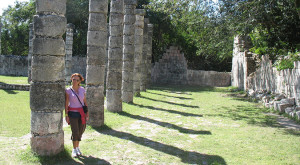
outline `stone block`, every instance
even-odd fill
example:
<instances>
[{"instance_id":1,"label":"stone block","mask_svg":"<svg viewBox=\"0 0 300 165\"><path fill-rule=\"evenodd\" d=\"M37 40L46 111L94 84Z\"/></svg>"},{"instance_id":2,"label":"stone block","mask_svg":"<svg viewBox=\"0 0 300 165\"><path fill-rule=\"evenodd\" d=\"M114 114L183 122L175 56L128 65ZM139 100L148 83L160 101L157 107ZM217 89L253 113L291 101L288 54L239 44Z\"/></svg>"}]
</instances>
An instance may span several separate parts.
<instances>
[{"instance_id":1,"label":"stone block","mask_svg":"<svg viewBox=\"0 0 300 165\"><path fill-rule=\"evenodd\" d=\"M111 60L122 60L123 52L122 53L122 48L112 48L114 49L110 49L108 53L108 59Z\"/></svg>"},{"instance_id":2,"label":"stone block","mask_svg":"<svg viewBox=\"0 0 300 165\"><path fill-rule=\"evenodd\" d=\"M143 28L136 28L135 31L135 36L143 36Z\"/></svg>"},{"instance_id":3,"label":"stone block","mask_svg":"<svg viewBox=\"0 0 300 165\"><path fill-rule=\"evenodd\" d=\"M282 113L285 113L285 109L292 106L291 104L285 104L281 103L277 105L278 107L278 111Z\"/></svg>"},{"instance_id":4,"label":"stone block","mask_svg":"<svg viewBox=\"0 0 300 165\"><path fill-rule=\"evenodd\" d=\"M110 36L109 39L109 48L122 48L123 46L123 37L118 37Z\"/></svg>"},{"instance_id":5,"label":"stone block","mask_svg":"<svg viewBox=\"0 0 300 165\"><path fill-rule=\"evenodd\" d=\"M135 46L133 45L125 45L123 48L123 53L126 54L134 54L135 50Z\"/></svg>"},{"instance_id":6,"label":"stone block","mask_svg":"<svg viewBox=\"0 0 300 165\"><path fill-rule=\"evenodd\" d=\"M128 24L129 25L135 23L136 19L136 16L134 15L125 15L124 18L124 24Z\"/></svg>"},{"instance_id":7,"label":"stone block","mask_svg":"<svg viewBox=\"0 0 300 165\"><path fill-rule=\"evenodd\" d=\"M130 35L132 36L124 36L123 40L123 44L126 45L133 45L135 43L135 39L134 35Z\"/></svg>"},{"instance_id":8,"label":"stone block","mask_svg":"<svg viewBox=\"0 0 300 165\"><path fill-rule=\"evenodd\" d=\"M111 111L112 112L121 112L122 110L122 99L121 94L122 96L121 90L107 90L106 94L107 102L106 100L107 106L107 110Z\"/></svg>"},{"instance_id":9,"label":"stone block","mask_svg":"<svg viewBox=\"0 0 300 165\"><path fill-rule=\"evenodd\" d=\"M131 5L125 5L124 8L124 14L127 15L134 15L135 17L135 10L134 12L135 6Z\"/></svg>"},{"instance_id":10,"label":"stone block","mask_svg":"<svg viewBox=\"0 0 300 165\"><path fill-rule=\"evenodd\" d=\"M123 31L124 29L123 33L126 37L127 36L135 35L135 26L133 25L125 25Z\"/></svg>"},{"instance_id":11,"label":"stone block","mask_svg":"<svg viewBox=\"0 0 300 165\"><path fill-rule=\"evenodd\" d=\"M111 13L110 18L109 24L110 26L117 25L123 25L124 19L124 15L119 13L118 14L116 13L112 14Z\"/></svg>"},{"instance_id":12,"label":"stone block","mask_svg":"<svg viewBox=\"0 0 300 165\"><path fill-rule=\"evenodd\" d=\"M32 111L45 111L49 112L56 111L60 111L64 110L65 106L65 84L64 82L58 83L47 83L31 82L30 89L30 107Z\"/></svg>"},{"instance_id":13,"label":"stone block","mask_svg":"<svg viewBox=\"0 0 300 165\"><path fill-rule=\"evenodd\" d=\"M97 58L101 60L105 61L106 53L106 47L100 46L88 46L87 49L87 57L93 58L95 59Z\"/></svg>"},{"instance_id":14,"label":"stone block","mask_svg":"<svg viewBox=\"0 0 300 165\"><path fill-rule=\"evenodd\" d=\"M129 82L129 81L133 79L133 72L124 72L123 70L122 75L122 80L125 81Z\"/></svg>"},{"instance_id":15,"label":"stone block","mask_svg":"<svg viewBox=\"0 0 300 165\"><path fill-rule=\"evenodd\" d=\"M33 55L50 55L65 56L65 44L63 39L62 38L58 39L48 38L34 38L33 41Z\"/></svg>"},{"instance_id":16,"label":"stone block","mask_svg":"<svg viewBox=\"0 0 300 165\"><path fill-rule=\"evenodd\" d=\"M287 107L285 110L286 115L287 114L291 114L289 113L294 111L294 107Z\"/></svg>"},{"instance_id":17,"label":"stone block","mask_svg":"<svg viewBox=\"0 0 300 165\"><path fill-rule=\"evenodd\" d=\"M106 47L107 41L107 32L105 31L88 31L87 36L87 45L90 46L99 46Z\"/></svg>"},{"instance_id":18,"label":"stone block","mask_svg":"<svg viewBox=\"0 0 300 165\"><path fill-rule=\"evenodd\" d=\"M137 0L124 0L124 4L127 5L137 5Z\"/></svg>"},{"instance_id":19,"label":"stone block","mask_svg":"<svg viewBox=\"0 0 300 165\"><path fill-rule=\"evenodd\" d=\"M295 98L284 98L286 99L283 99L279 102L286 104L294 105L295 103Z\"/></svg>"},{"instance_id":20,"label":"stone block","mask_svg":"<svg viewBox=\"0 0 300 165\"><path fill-rule=\"evenodd\" d=\"M62 130L60 133L54 134L50 134L43 136L35 136L33 133L31 139L30 138L31 148L32 150L39 155L44 156L50 156L55 155L59 153L64 150L64 133Z\"/></svg>"},{"instance_id":21,"label":"stone block","mask_svg":"<svg viewBox=\"0 0 300 165\"><path fill-rule=\"evenodd\" d=\"M132 92L122 91L122 101L128 103L132 103L133 101L133 92L131 91Z\"/></svg>"},{"instance_id":22,"label":"stone block","mask_svg":"<svg viewBox=\"0 0 300 165\"><path fill-rule=\"evenodd\" d=\"M135 44L141 45L142 43L143 45L143 36L135 36Z\"/></svg>"},{"instance_id":23,"label":"stone block","mask_svg":"<svg viewBox=\"0 0 300 165\"><path fill-rule=\"evenodd\" d=\"M297 120L300 120L300 111L298 111L295 113L296 115Z\"/></svg>"},{"instance_id":24,"label":"stone block","mask_svg":"<svg viewBox=\"0 0 300 165\"><path fill-rule=\"evenodd\" d=\"M98 85L103 86L104 84L105 68L105 66L93 65L87 65L86 74L87 79L86 80L86 84L89 85Z\"/></svg>"},{"instance_id":25,"label":"stone block","mask_svg":"<svg viewBox=\"0 0 300 165\"><path fill-rule=\"evenodd\" d=\"M89 11L93 13L104 13L104 14L108 12L108 1L106 0L89 0Z\"/></svg>"},{"instance_id":26,"label":"stone block","mask_svg":"<svg viewBox=\"0 0 300 165\"><path fill-rule=\"evenodd\" d=\"M87 103L89 107L93 105L93 106L97 107L98 105L99 107L104 105L104 87L102 86L89 86L87 87L86 88L86 97Z\"/></svg>"},{"instance_id":27,"label":"stone block","mask_svg":"<svg viewBox=\"0 0 300 165\"><path fill-rule=\"evenodd\" d=\"M122 61L121 59L117 60L109 60L108 62L107 69L111 71L116 71L117 72L121 71L123 62Z\"/></svg>"},{"instance_id":28,"label":"stone block","mask_svg":"<svg viewBox=\"0 0 300 165\"><path fill-rule=\"evenodd\" d=\"M146 13L145 9L135 9L135 14L137 15L144 16Z\"/></svg>"},{"instance_id":29,"label":"stone block","mask_svg":"<svg viewBox=\"0 0 300 165\"><path fill-rule=\"evenodd\" d=\"M45 82L58 81L62 81L64 80L65 72L64 74L65 66L65 61L63 56L33 56L32 59L32 66L31 70L32 76L32 81L36 82L40 81Z\"/></svg>"},{"instance_id":30,"label":"stone block","mask_svg":"<svg viewBox=\"0 0 300 165\"><path fill-rule=\"evenodd\" d=\"M106 31L107 29L107 15L102 13L90 13L89 16L88 30L91 31Z\"/></svg>"},{"instance_id":31,"label":"stone block","mask_svg":"<svg viewBox=\"0 0 300 165\"><path fill-rule=\"evenodd\" d=\"M67 21L65 17L61 16L52 15L40 16L35 15L33 19L34 25L34 29L35 35L40 36L56 37L61 36L65 33Z\"/></svg>"},{"instance_id":32,"label":"stone block","mask_svg":"<svg viewBox=\"0 0 300 165\"><path fill-rule=\"evenodd\" d=\"M113 12L113 14L118 13L123 13L124 0L111 0L110 3L110 11L111 15Z\"/></svg>"},{"instance_id":33,"label":"stone block","mask_svg":"<svg viewBox=\"0 0 300 165\"><path fill-rule=\"evenodd\" d=\"M102 56L102 58L90 56L87 56L87 65L102 66L106 65L106 62L104 58Z\"/></svg>"},{"instance_id":34,"label":"stone block","mask_svg":"<svg viewBox=\"0 0 300 165\"><path fill-rule=\"evenodd\" d=\"M134 61L134 54L133 53L131 54L123 54L123 60L126 61Z\"/></svg>"},{"instance_id":35,"label":"stone block","mask_svg":"<svg viewBox=\"0 0 300 165\"><path fill-rule=\"evenodd\" d=\"M52 113L36 112L32 111L34 112L31 112L31 133L36 134L40 135L38 136L43 136L48 134L52 134L59 133L62 129L63 124L62 119L62 114L61 112L57 113Z\"/></svg>"},{"instance_id":36,"label":"stone block","mask_svg":"<svg viewBox=\"0 0 300 165\"><path fill-rule=\"evenodd\" d=\"M111 36L122 37L123 39L123 26L119 25L115 25L113 26L109 26L109 28Z\"/></svg>"},{"instance_id":37,"label":"stone block","mask_svg":"<svg viewBox=\"0 0 300 165\"><path fill-rule=\"evenodd\" d=\"M134 64L134 62L132 61L123 61L123 69L121 70L126 71L133 72Z\"/></svg>"},{"instance_id":38,"label":"stone block","mask_svg":"<svg viewBox=\"0 0 300 165\"><path fill-rule=\"evenodd\" d=\"M122 73L120 72L108 71L107 74L107 80L106 89L109 90L117 89L121 89L122 83Z\"/></svg>"},{"instance_id":39,"label":"stone block","mask_svg":"<svg viewBox=\"0 0 300 165\"><path fill-rule=\"evenodd\" d=\"M36 0L36 11L38 14L42 14L55 13L59 15L65 15L66 11L66 1L68 0Z\"/></svg>"},{"instance_id":40,"label":"stone block","mask_svg":"<svg viewBox=\"0 0 300 165\"><path fill-rule=\"evenodd\" d=\"M100 106L91 105L90 107L89 105L89 113L90 117L87 123L89 125L95 127L99 127L103 125L104 125L104 105Z\"/></svg>"}]
</instances>

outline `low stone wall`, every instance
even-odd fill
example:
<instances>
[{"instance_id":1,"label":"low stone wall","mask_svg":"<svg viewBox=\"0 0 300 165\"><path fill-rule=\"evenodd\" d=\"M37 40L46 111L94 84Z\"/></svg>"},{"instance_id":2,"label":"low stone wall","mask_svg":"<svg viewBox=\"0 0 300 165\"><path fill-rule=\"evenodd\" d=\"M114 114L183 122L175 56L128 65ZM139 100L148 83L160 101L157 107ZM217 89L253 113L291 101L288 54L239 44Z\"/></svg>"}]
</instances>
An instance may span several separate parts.
<instances>
[{"instance_id":1,"label":"low stone wall","mask_svg":"<svg viewBox=\"0 0 300 165\"><path fill-rule=\"evenodd\" d=\"M28 74L28 69L27 71L28 65L28 63L27 56L8 55L0 55L0 75L5 75L22 76L27 76Z\"/></svg>"},{"instance_id":2,"label":"low stone wall","mask_svg":"<svg viewBox=\"0 0 300 165\"><path fill-rule=\"evenodd\" d=\"M195 70L187 70L187 63L183 53L181 53L178 47L171 46L159 61L160 62L156 62L151 72L151 77L152 83L157 84L165 84L186 85L209 86L231 86L231 73L211 71Z\"/></svg>"},{"instance_id":3,"label":"low stone wall","mask_svg":"<svg viewBox=\"0 0 300 165\"><path fill-rule=\"evenodd\" d=\"M0 75L4 75L23 76L28 76L28 61L27 56L9 55L0 55ZM86 57L77 56L73 56L72 59L72 73L79 73L83 75L85 78L86 72Z\"/></svg>"},{"instance_id":4,"label":"low stone wall","mask_svg":"<svg viewBox=\"0 0 300 165\"><path fill-rule=\"evenodd\" d=\"M188 70L187 73L187 79L188 85L207 86L221 87L230 86L231 84L231 74L230 72L226 73L227 72L206 71L198 70Z\"/></svg>"},{"instance_id":5,"label":"low stone wall","mask_svg":"<svg viewBox=\"0 0 300 165\"><path fill-rule=\"evenodd\" d=\"M28 84L9 84L1 83L0 81L0 89L12 90L16 90L29 91L30 89L30 85Z\"/></svg>"}]
</instances>

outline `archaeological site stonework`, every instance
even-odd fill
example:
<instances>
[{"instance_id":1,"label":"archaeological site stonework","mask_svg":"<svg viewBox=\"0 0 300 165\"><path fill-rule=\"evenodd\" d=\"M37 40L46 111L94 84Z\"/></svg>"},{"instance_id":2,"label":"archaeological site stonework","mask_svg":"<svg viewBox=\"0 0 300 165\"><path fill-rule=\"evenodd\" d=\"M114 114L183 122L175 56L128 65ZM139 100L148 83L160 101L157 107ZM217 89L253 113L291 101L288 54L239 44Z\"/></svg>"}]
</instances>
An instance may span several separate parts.
<instances>
[{"instance_id":1,"label":"archaeological site stonework","mask_svg":"<svg viewBox=\"0 0 300 165\"><path fill-rule=\"evenodd\" d=\"M122 62L123 56L123 38L124 14L123 10L124 2L123 0L111 0L110 5L110 10L109 29L110 33L109 40L108 59L107 70L106 93L106 98L107 110L114 112L122 112L122 94L121 90L122 84L122 66L123 60Z\"/></svg>"},{"instance_id":2,"label":"archaeological site stonework","mask_svg":"<svg viewBox=\"0 0 300 165\"><path fill-rule=\"evenodd\" d=\"M134 25L136 20L135 11L134 13L137 4L137 0L124 0L124 18L123 39L123 56L122 77L122 101L128 103L129 103L133 102L133 81L134 61L134 56L135 32L135 27Z\"/></svg>"},{"instance_id":3,"label":"archaeological site stonework","mask_svg":"<svg viewBox=\"0 0 300 165\"><path fill-rule=\"evenodd\" d=\"M65 63L65 78L66 82L71 82L70 78L72 74L72 57L73 51L72 53L73 47L73 33L75 26L73 24L69 23L68 25L67 23L66 35L65 50L66 48Z\"/></svg>"},{"instance_id":4,"label":"archaeological site stonework","mask_svg":"<svg viewBox=\"0 0 300 165\"><path fill-rule=\"evenodd\" d=\"M141 74L140 87L140 91L146 91L146 87L147 73L147 60L148 46L148 30L149 18L144 18L144 22L143 37L143 48L141 62L141 66L140 70Z\"/></svg>"},{"instance_id":5,"label":"archaeological site stonework","mask_svg":"<svg viewBox=\"0 0 300 165\"><path fill-rule=\"evenodd\" d=\"M87 103L89 107L90 120L88 122L89 125L94 126L102 126L104 123L104 90L105 66L107 43L107 24L108 0L89 0L89 18L87 40L87 57L86 80L86 95Z\"/></svg>"},{"instance_id":6,"label":"archaeological site stonework","mask_svg":"<svg viewBox=\"0 0 300 165\"><path fill-rule=\"evenodd\" d=\"M59 153L64 149L64 133L62 129L63 124L62 117L64 108L65 90L65 77L64 73L65 65L65 44L62 35L65 34L67 21L65 17L66 9L66 0L54 0L50 1L46 0L36 0L36 14L33 19L33 25L34 33L33 42L32 65L31 75L30 94L31 122L31 149L39 155L53 155Z\"/></svg>"},{"instance_id":7,"label":"archaeological site stonework","mask_svg":"<svg viewBox=\"0 0 300 165\"><path fill-rule=\"evenodd\" d=\"M300 62L294 62L294 69L287 69L279 71L273 66L272 62L267 55L261 57L259 61L255 60L256 55L249 52L248 47L246 43L248 42L245 37L237 36L234 41L234 48L232 68L232 85L237 87L246 91L250 96L262 101L265 106L269 108L273 108L283 113L286 113L291 116L300 119Z\"/></svg>"}]
</instances>

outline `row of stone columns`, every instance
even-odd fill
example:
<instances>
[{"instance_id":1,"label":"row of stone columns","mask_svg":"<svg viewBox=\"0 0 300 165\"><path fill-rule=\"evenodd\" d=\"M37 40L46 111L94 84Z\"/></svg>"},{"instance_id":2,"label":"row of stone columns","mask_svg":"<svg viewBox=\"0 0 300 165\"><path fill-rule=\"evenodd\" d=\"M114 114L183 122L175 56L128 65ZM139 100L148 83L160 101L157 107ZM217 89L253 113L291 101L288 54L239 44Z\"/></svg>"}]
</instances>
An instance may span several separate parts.
<instances>
[{"instance_id":1,"label":"row of stone columns","mask_svg":"<svg viewBox=\"0 0 300 165\"><path fill-rule=\"evenodd\" d=\"M151 48L149 48L152 38L153 27L148 20L144 21L145 10L141 9L135 9L138 0L111 0L111 6L109 28L109 41L107 44L107 24L108 0L89 0L89 18L87 38L87 50L86 95L89 108L90 118L88 124L92 126L102 126L104 123L104 82L106 62L107 46L108 43L107 81L106 85L107 109L114 112L122 111L122 100L125 102L133 102L133 95L139 95L140 90L146 91L147 81L147 74L149 77L149 67L151 56ZM29 60L28 65L32 70L29 70L30 92L31 122L31 149L40 155L53 155L58 153L63 150L64 142L62 126L63 124L62 120L65 96L65 83L71 75L72 61L73 26L67 23L65 16L66 8L66 0L36 0L36 14L33 20L33 25L30 31L29 53L28 56ZM66 43L64 43L62 36L66 31Z\"/></svg>"}]
</instances>

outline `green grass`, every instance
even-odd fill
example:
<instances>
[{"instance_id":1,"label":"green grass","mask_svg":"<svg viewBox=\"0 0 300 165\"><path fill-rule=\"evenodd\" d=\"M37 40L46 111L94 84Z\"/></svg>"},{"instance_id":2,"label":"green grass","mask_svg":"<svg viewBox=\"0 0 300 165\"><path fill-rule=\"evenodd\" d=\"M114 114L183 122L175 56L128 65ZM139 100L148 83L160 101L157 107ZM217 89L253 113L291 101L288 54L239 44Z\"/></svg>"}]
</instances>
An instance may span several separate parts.
<instances>
[{"instance_id":1,"label":"green grass","mask_svg":"<svg viewBox=\"0 0 300 165\"><path fill-rule=\"evenodd\" d=\"M88 126L81 142L81 149L86 156L82 158L70 159L70 153L72 146L70 139L70 126L64 127L65 135L65 150L60 155L53 157L40 157L31 152L28 138L20 144L20 136L27 134L30 130L30 112L18 110L25 114L23 124L17 124L24 130L17 136L10 130L14 129L8 121L0 123L4 125L0 132L0 155L0 165L9 163L16 164L74 164L78 163L85 164L189 164L285 164L300 164L300 130L289 130L280 126L276 121L276 117L265 115L269 110L262 107L257 103L249 102L244 97L233 97L235 94L241 96L241 92L230 92L233 88L209 88L187 87L170 86L166 87L154 87L146 92L141 92L141 97L135 97L133 104L123 103L123 112L113 114L105 109L105 126L95 128ZM11 104L7 111L15 108L16 103L23 100L20 104L28 107L29 101L29 92L14 91L15 95L2 90L0 94L1 102L3 97L12 97L10 101L5 101L4 104ZM15 116L7 115L11 120L16 121ZM15 137L7 142L5 137ZM1 107L2 115L5 109ZM10 154L17 150L16 154Z\"/></svg>"},{"instance_id":2,"label":"green grass","mask_svg":"<svg viewBox=\"0 0 300 165\"><path fill-rule=\"evenodd\" d=\"M0 83L11 84L28 84L28 77L24 77L12 76L6 76L0 75Z\"/></svg>"}]
</instances>

